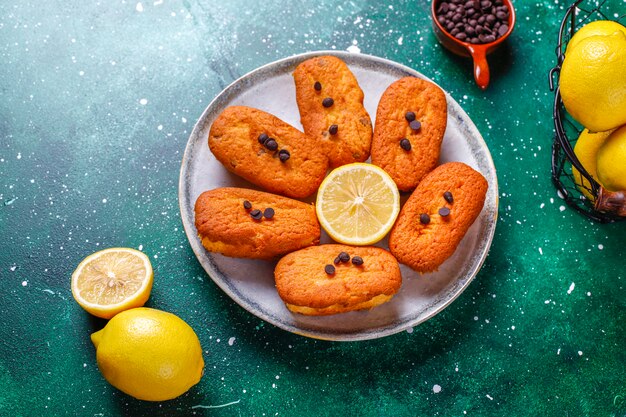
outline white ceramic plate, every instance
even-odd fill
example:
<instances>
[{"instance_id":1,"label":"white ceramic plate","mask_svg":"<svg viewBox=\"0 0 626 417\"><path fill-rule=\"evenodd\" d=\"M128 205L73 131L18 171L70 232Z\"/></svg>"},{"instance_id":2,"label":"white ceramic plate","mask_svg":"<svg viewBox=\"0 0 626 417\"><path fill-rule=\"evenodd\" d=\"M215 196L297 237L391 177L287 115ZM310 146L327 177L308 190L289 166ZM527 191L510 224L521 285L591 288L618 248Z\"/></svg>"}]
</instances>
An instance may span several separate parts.
<instances>
[{"instance_id":1,"label":"white ceramic plate","mask_svg":"<svg viewBox=\"0 0 626 417\"><path fill-rule=\"evenodd\" d=\"M406 267L401 267L403 282L401 290L390 302L370 310L320 317L305 316L292 313L284 306L275 289L273 276L274 262L229 258L203 249L194 224L194 205L197 198L203 191L219 187L232 186L251 188L255 186L228 172L208 150L208 134L211 124L222 110L231 105L252 106L271 113L301 130L300 118L295 99L295 88L291 73L299 63L311 57L331 54L343 59L354 73L365 95L364 105L375 123L376 108L383 91L394 81L405 76L426 77L410 68L391 61L367 55L333 51L320 51L282 59L259 68L238 79L220 93L208 106L193 129L183 157L179 185L179 200L183 224L190 244L199 261L213 281L237 303L260 318L287 331L315 338L344 341L374 339L412 328L437 314L453 301L468 285L480 269L487 255L496 227L498 196L496 173L489 150L470 118L450 95L446 94L448 106L448 123L442 146L440 162L462 161L482 173L488 181L489 186L483 210L462 241L453 256L442 265L437 272L420 275ZM323 233L321 243L329 243L330 239ZM386 248L386 239L378 245Z\"/></svg>"}]
</instances>

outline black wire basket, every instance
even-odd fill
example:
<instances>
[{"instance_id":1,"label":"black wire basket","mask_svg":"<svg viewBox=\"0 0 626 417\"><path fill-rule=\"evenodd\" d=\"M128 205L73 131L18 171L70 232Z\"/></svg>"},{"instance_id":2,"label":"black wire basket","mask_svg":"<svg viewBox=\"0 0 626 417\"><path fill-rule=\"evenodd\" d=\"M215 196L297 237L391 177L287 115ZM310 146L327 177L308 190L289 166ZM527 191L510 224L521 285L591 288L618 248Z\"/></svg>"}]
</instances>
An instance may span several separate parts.
<instances>
[{"instance_id":1,"label":"black wire basket","mask_svg":"<svg viewBox=\"0 0 626 417\"><path fill-rule=\"evenodd\" d=\"M553 115L555 131L555 136L552 148L552 179L555 186L566 203L590 219L602 223L608 223L626 220L626 191L611 192L603 188L584 168L574 153L573 148L583 127L568 114L563 105L558 84L561 66L565 57L564 52L569 41L576 31L589 22L596 20L612 20L619 21L623 19L624 15L618 17L610 16L605 4L606 0L594 1L576 0L567 10L561 23L556 50L557 64L549 73L550 90L555 92ZM572 167L574 166L579 173L573 174Z\"/></svg>"}]
</instances>

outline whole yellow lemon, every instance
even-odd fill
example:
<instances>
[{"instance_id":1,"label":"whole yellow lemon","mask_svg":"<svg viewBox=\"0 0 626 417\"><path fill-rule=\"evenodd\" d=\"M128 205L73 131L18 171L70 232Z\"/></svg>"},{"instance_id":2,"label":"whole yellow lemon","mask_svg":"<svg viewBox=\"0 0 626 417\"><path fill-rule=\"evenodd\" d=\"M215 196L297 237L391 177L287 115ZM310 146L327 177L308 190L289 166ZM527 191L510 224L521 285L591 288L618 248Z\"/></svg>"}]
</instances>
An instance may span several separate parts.
<instances>
[{"instance_id":1,"label":"whole yellow lemon","mask_svg":"<svg viewBox=\"0 0 626 417\"><path fill-rule=\"evenodd\" d=\"M598 182L597 167L596 160L598 150L612 131L592 133L585 128L579 136L574 147L574 151L579 161L588 173ZM572 165L572 172L574 181L582 193L590 200L595 200L591 192L591 183Z\"/></svg>"},{"instance_id":2,"label":"whole yellow lemon","mask_svg":"<svg viewBox=\"0 0 626 417\"><path fill-rule=\"evenodd\" d=\"M97 350L96 354L98 366L106 380L114 386L129 395L141 400L154 401L164 401L180 396L201 380L204 364L200 343L196 334L190 326L176 315L155 309L141 307L124 311L114 316L103 329L92 334L91 338Z\"/></svg>"},{"instance_id":3,"label":"whole yellow lemon","mask_svg":"<svg viewBox=\"0 0 626 417\"><path fill-rule=\"evenodd\" d=\"M602 146L598 149L597 158L597 172L599 180L608 191L626 191L626 126L622 126L610 134Z\"/></svg>"},{"instance_id":4,"label":"whole yellow lemon","mask_svg":"<svg viewBox=\"0 0 626 417\"><path fill-rule=\"evenodd\" d=\"M610 130L626 123L626 36L623 32L619 31L607 36L601 35L590 36L581 40L568 51L562 65L560 79L560 90L564 106L574 119L593 132L600 132Z\"/></svg>"},{"instance_id":5,"label":"whole yellow lemon","mask_svg":"<svg viewBox=\"0 0 626 417\"><path fill-rule=\"evenodd\" d=\"M594 21L587 24L577 31L567 44L566 53L582 40L590 36L602 35L607 36L619 31L620 31L626 34L626 27L617 22L609 20L597 20L599 21Z\"/></svg>"}]
</instances>

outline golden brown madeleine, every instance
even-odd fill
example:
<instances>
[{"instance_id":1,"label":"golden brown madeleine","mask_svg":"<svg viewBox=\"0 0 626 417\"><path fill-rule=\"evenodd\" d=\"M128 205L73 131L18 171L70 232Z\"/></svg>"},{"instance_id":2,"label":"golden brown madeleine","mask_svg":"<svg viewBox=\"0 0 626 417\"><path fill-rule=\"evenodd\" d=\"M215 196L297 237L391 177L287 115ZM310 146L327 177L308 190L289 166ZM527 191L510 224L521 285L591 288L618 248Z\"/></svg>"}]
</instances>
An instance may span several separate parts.
<instances>
[{"instance_id":1,"label":"golden brown madeleine","mask_svg":"<svg viewBox=\"0 0 626 417\"><path fill-rule=\"evenodd\" d=\"M212 124L209 135L209 148L218 160L230 171L268 191L294 198L304 198L315 192L326 174L328 166L328 160L313 141L300 131L276 117L261 110L243 106L233 106L225 109Z\"/></svg>"},{"instance_id":2,"label":"golden brown madeleine","mask_svg":"<svg viewBox=\"0 0 626 417\"><path fill-rule=\"evenodd\" d=\"M371 308L389 301L399 290L402 280L398 262L391 253L381 248L372 246L358 247L336 244L328 244L303 249L284 256L278 263L275 269L275 282L279 294L289 310L306 315L326 315Z\"/></svg>"},{"instance_id":3,"label":"golden brown madeleine","mask_svg":"<svg viewBox=\"0 0 626 417\"><path fill-rule=\"evenodd\" d=\"M372 125L370 117L363 105L364 95L355 77L348 67L341 59L331 56L321 56L304 61L298 65L293 74L296 88L296 97L304 132L316 140L323 148L333 168L353 162L363 162L369 158L372 136Z\"/></svg>"},{"instance_id":4,"label":"golden brown madeleine","mask_svg":"<svg viewBox=\"0 0 626 417\"><path fill-rule=\"evenodd\" d=\"M226 256L247 258L270 259L309 246L319 244L320 228L315 212L314 205L269 193L247 189L225 187L204 192L198 198L195 205L195 225L203 245L208 251L221 253Z\"/></svg>"},{"instance_id":5,"label":"golden brown madeleine","mask_svg":"<svg viewBox=\"0 0 626 417\"><path fill-rule=\"evenodd\" d=\"M421 179L437 165L440 154L441 145L447 125L447 107L445 93L433 83L416 77L406 77L392 83L383 94L378 105L371 151L371 161L389 173L401 191L409 191L415 188Z\"/></svg>"},{"instance_id":6,"label":"golden brown madeleine","mask_svg":"<svg viewBox=\"0 0 626 417\"><path fill-rule=\"evenodd\" d=\"M389 237L389 248L399 261L419 272L429 272L434 271L453 254L462 239L481 211L485 200L488 183L480 173L460 162L450 162L441 165L427 175L413 192L403 207Z\"/></svg>"}]
</instances>

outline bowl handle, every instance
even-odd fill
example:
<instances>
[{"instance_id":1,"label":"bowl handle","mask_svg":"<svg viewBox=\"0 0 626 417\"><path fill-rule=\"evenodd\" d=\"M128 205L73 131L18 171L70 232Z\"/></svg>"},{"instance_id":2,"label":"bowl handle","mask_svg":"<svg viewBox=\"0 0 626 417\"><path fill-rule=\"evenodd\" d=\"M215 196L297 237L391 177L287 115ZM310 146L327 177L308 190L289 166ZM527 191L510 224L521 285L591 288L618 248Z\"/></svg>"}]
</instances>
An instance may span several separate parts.
<instances>
[{"instance_id":1,"label":"bowl handle","mask_svg":"<svg viewBox=\"0 0 626 417\"><path fill-rule=\"evenodd\" d=\"M467 48L472 58L474 66L474 77L477 84L482 90L486 90L489 84L490 78L490 73L486 55L486 48L481 46L469 45Z\"/></svg>"}]
</instances>

